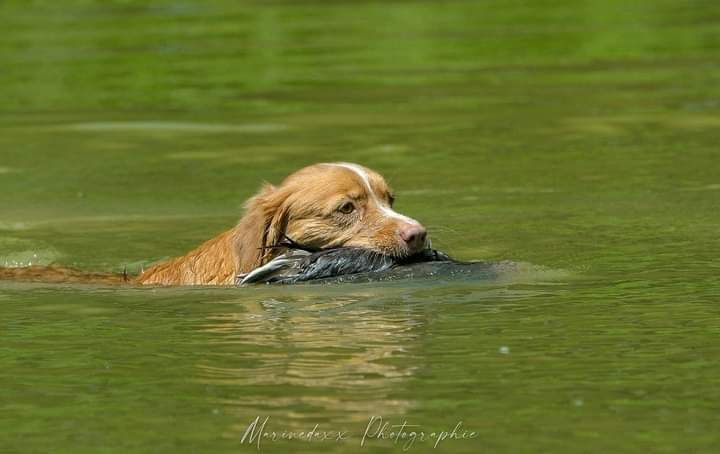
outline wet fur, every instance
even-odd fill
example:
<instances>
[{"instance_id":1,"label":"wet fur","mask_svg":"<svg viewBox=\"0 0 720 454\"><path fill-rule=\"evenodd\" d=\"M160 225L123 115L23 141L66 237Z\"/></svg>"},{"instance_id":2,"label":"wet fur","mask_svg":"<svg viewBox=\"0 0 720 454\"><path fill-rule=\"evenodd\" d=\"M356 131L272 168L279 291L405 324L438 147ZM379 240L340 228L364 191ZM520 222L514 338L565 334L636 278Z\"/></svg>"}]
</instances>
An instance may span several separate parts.
<instances>
[{"instance_id":1,"label":"wet fur","mask_svg":"<svg viewBox=\"0 0 720 454\"><path fill-rule=\"evenodd\" d=\"M141 284L174 285L232 285L237 273L250 271L268 260L272 254L271 246L280 241L283 230L282 194L272 185L265 185L260 192L246 203L246 214L235 227L207 241L187 254L156 265L143 273L136 281Z\"/></svg>"}]
</instances>

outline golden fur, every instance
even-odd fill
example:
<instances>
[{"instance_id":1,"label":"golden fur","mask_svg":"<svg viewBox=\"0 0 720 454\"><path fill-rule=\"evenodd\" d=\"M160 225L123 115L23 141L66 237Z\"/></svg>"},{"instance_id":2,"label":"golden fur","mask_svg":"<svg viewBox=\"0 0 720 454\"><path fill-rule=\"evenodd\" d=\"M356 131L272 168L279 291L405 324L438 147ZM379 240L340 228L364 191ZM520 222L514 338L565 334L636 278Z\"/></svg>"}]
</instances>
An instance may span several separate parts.
<instances>
[{"instance_id":1,"label":"golden fur","mask_svg":"<svg viewBox=\"0 0 720 454\"><path fill-rule=\"evenodd\" d=\"M379 174L363 167L352 164L339 163L335 164L317 164L302 169L290 175L277 187L267 184L246 203L245 215L235 227L204 243L187 254L156 265L143 273L137 280L142 284L171 285L231 285L237 274L249 271L265 263L284 250L276 246L287 237L302 245L319 249L340 246L360 246L395 256L405 256L425 246L425 232L418 222L396 213L390 208L393 202L391 189ZM405 241L401 235L409 229L418 235L413 242Z\"/></svg>"}]
</instances>

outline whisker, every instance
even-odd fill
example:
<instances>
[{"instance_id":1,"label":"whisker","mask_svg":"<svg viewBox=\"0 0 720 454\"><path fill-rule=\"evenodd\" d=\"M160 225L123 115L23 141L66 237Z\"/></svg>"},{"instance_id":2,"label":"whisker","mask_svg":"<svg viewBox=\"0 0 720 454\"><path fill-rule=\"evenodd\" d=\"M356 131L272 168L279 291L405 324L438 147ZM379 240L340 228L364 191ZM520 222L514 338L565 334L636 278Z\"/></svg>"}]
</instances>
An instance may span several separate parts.
<instances>
[{"instance_id":1,"label":"whisker","mask_svg":"<svg viewBox=\"0 0 720 454\"><path fill-rule=\"evenodd\" d=\"M445 226L439 225L426 224L425 227L429 230L450 231L448 232L458 233L458 230Z\"/></svg>"}]
</instances>

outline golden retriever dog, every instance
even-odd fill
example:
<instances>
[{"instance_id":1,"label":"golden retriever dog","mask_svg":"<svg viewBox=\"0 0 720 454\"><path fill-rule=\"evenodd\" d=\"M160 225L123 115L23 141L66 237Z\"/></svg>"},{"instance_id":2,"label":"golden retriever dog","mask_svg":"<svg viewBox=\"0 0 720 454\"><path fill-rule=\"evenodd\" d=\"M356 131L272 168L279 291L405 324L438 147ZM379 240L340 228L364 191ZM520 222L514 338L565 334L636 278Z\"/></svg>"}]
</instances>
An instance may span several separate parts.
<instances>
[{"instance_id":1,"label":"golden retriever dog","mask_svg":"<svg viewBox=\"0 0 720 454\"><path fill-rule=\"evenodd\" d=\"M278 187L266 183L258 193L247 201L244 215L236 226L203 244L184 255L155 265L134 279L124 274L86 272L56 265L15 268L0 268L0 279L49 282L115 284L123 283L149 285L233 285L236 275L250 271L266 263L284 252L289 243L316 250L345 246L361 247L398 258L403 258L428 247L427 232L419 222L392 210L394 197L391 189L381 175L363 166L349 163L322 163L306 167L290 175Z\"/></svg>"},{"instance_id":2,"label":"golden retriever dog","mask_svg":"<svg viewBox=\"0 0 720 454\"><path fill-rule=\"evenodd\" d=\"M153 285L233 285L236 276L262 265L283 252L288 240L311 249L323 249L344 246L362 247L395 257L406 257L427 247L427 230L417 221L394 211L392 207L394 200L393 192L381 175L365 167L350 163L322 163L306 167L290 175L278 186L265 184L257 194L246 202L245 214L236 226L199 246L185 255L157 264L137 277L137 283Z\"/></svg>"}]
</instances>

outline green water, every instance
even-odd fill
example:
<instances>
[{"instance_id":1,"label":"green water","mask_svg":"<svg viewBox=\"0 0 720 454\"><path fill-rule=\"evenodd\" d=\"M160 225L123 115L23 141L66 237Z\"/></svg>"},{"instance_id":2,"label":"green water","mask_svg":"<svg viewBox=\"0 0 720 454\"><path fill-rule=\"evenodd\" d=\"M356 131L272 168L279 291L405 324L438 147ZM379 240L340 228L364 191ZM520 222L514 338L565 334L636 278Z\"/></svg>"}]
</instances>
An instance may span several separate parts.
<instances>
[{"instance_id":1,"label":"green water","mask_svg":"<svg viewBox=\"0 0 720 454\"><path fill-rule=\"evenodd\" d=\"M373 439L360 446L369 417L379 415L392 424L409 423L428 433L451 430L459 421L477 435L471 439L416 442L410 452L716 452L720 438L720 238L720 8L715 0L453 1L206 1L75 1L0 2L0 266L59 263L89 270L136 271L158 259L179 254L232 225L240 216L242 203L264 180L273 181L312 161L356 161L383 172L398 192L397 209L427 224L436 247L462 259L511 260L528 264L519 272L490 281L432 281L285 287L148 289L0 282L0 444L2 452L256 452L256 446L240 442L250 421L269 416L268 431L348 431L345 441L262 441L261 452L402 452L403 442Z\"/></svg>"}]
</instances>

